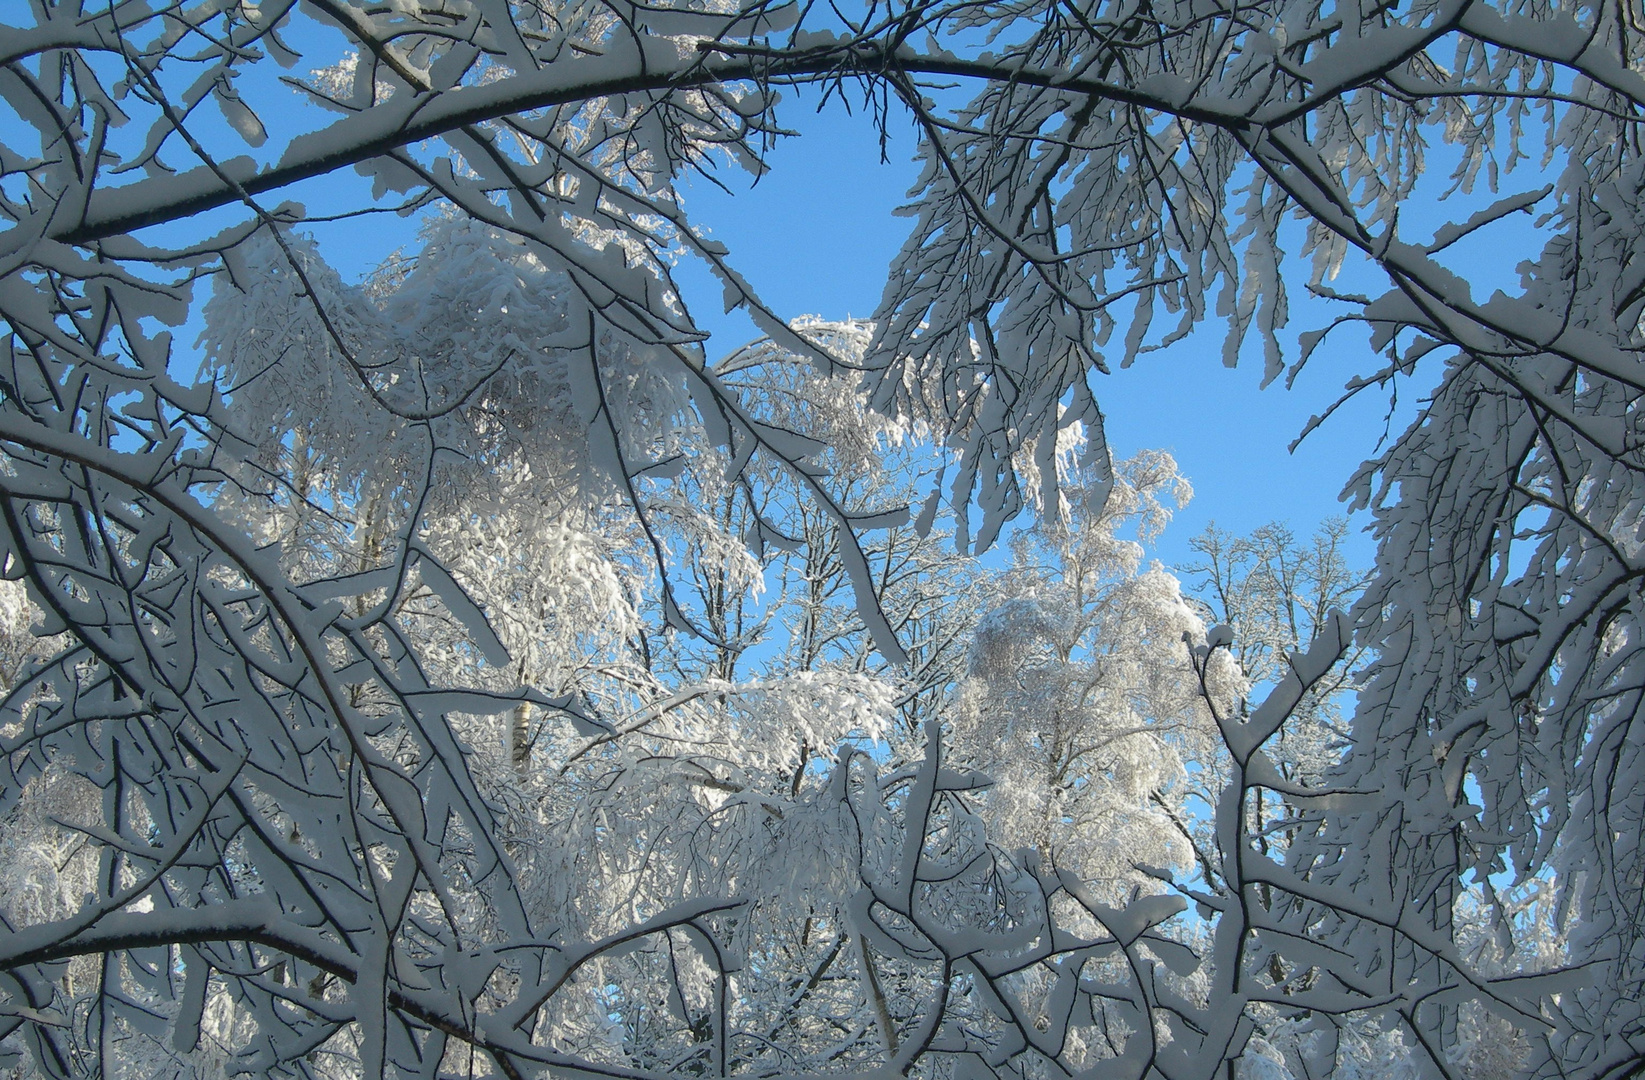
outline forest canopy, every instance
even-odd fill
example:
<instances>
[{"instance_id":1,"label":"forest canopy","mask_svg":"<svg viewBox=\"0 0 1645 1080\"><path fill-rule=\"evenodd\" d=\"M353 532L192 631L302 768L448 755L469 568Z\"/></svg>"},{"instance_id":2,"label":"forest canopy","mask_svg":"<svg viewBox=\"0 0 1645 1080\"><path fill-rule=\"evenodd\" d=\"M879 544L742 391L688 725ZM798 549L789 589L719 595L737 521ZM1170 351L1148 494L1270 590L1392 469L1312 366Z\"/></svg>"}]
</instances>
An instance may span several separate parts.
<instances>
[{"instance_id":1,"label":"forest canopy","mask_svg":"<svg viewBox=\"0 0 1645 1080\"><path fill-rule=\"evenodd\" d=\"M853 5L625 0L31 0L4 8L0 65L0 1068L22 1077L838 1077L958 1080L1427 1077L1620 1079L1645 1070L1644 628L1645 260L1640 261L1645 9L1536 0L902 0ZM1169 454L1114 459L1103 433L1102 375L1193 335L1212 364L1261 354L1264 381L1289 380L1326 349L1357 372L1345 394L1378 393L1419 372L1434 391L1345 484L1350 506L1369 511L1378 554L1365 574L1343 558L1343 527L1202 534L1180 581L1145 552L1191 492ZM911 122L920 136L909 233L870 321L827 321L771 308L678 197L686 177L767 170L797 85L851 101L866 126ZM415 240L358 282L337 270L316 229L343 214L413 218ZM674 278L682 260L707 268L763 337L712 343ZM1516 286L1481 295L1479 254L1525 249ZM355 201L310 212L298 199L317 182ZM1329 313L1298 329L1288 295L1304 290Z\"/></svg>"}]
</instances>

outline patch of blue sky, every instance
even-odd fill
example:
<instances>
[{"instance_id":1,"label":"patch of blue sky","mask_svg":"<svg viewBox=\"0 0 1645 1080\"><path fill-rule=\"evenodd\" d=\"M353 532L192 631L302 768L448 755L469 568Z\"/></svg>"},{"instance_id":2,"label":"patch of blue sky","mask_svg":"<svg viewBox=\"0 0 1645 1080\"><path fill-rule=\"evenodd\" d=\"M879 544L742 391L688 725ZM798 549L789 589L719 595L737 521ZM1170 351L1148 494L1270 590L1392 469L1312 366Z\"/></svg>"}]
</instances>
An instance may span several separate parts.
<instances>
[{"instance_id":1,"label":"patch of blue sky","mask_svg":"<svg viewBox=\"0 0 1645 1080\"><path fill-rule=\"evenodd\" d=\"M1170 450L1196 487L1196 496L1155 549L1170 566L1192 561L1186 542L1213 520L1225 528L1244 532L1275 519L1289 520L1303 532L1321 519L1341 511L1335 499L1351 472L1375 446L1382 427L1382 402L1357 402L1293 456L1286 449L1310 417L1333 402L1341 391L1317 365L1293 388L1260 389L1260 356L1230 371L1220 364L1220 326L1209 325L1179 344L1097 379L1096 392L1108 419L1109 444L1121 458L1152 447ZM768 303L785 316L812 314L833 319L871 315L880 298L886 267L901 247L910 225L894 213L916 179L913 131L892 124L883 162L879 136L870 123L836 103L817 113L804 97L790 104L785 122L803 133L779 144L770 152L771 171L754 183L726 181L730 194L702 180L687 183L684 205L731 251L731 257ZM701 268L687 263L675 271L692 313L717 341L739 342L758 333L743 313L720 314L717 283ZM1363 542L1353 556L1368 563L1370 547Z\"/></svg>"},{"instance_id":2,"label":"patch of blue sky","mask_svg":"<svg viewBox=\"0 0 1645 1080\"><path fill-rule=\"evenodd\" d=\"M1151 447L1169 450L1195 486L1195 496L1155 547L1154 555L1171 567L1196 561L1187 541L1210 524L1240 534L1279 519L1305 535L1327 516L1345 514L1342 491L1360 465L1410 425L1441 373L1440 354L1384 385L1365 388L1331 412L1350 381L1371 375L1386 363L1371 351L1363 323L1348 323L1333 332L1289 383L1283 377L1264 387L1260 344L1249 339L1234 369L1219 362L1224 327L1214 319L1174 346L1144 355L1125 369L1110 355L1113 374L1096 377L1095 390L1106 415L1110 446L1120 458ZM880 299L886 268L909 232L908 220L893 215L916 179L913 129L894 114L884 140L861 108L850 113L838 97L818 112L818 93L790 92L783 123L802 134L778 143L767 155L771 170L756 181L722 173L716 177L729 191L699 179L685 182L684 203L772 307L787 318L806 313L834 319L870 315ZM1535 189L1548 181L1544 171L1533 167L1503 174L1497 192L1455 190L1456 151L1444 145L1427 149L1427 170L1400 211L1399 232L1407 242L1429 243L1444 226L1505 195ZM1483 300L1497 291L1519 292L1521 262L1538 254L1547 237L1531 213L1519 212L1452 243L1438 256ZM1282 336L1290 362L1299 355L1298 333L1328 325L1347 306L1309 293L1310 262L1300 256L1306 238L1299 223L1283 239L1291 261L1283 270L1292 314ZM686 262L675 270L682 295L701 325L712 333L711 356L758 335L743 313L720 314L718 283L703 268ZM1351 253L1329 286L1339 292L1377 295L1391 287L1382 273ZM1367 567L1375 555L1367 514L1350 516L1349 559ZM1329 412L1329 418L1292 449L1312 418Z\"/></svg>"}]
</instances>

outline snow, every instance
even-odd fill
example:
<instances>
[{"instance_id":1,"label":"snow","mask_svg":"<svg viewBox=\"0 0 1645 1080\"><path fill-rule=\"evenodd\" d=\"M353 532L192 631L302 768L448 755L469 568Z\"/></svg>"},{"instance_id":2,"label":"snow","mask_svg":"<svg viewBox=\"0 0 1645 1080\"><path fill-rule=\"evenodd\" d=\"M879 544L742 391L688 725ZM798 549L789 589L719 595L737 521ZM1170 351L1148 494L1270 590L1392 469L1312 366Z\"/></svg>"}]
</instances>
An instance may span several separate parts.
<instances>
[{"instance_id":1,"label":"snow","mask_svg":"<svg viewBox=\"0 0 1645 1080\"><path fill-rule=\"evenodd\" d=\"M1252 1077L1620 1075L1639 1066L1645 865L1639 431L1644 268L1638 4L1578 10L1427 0L1396 9L1263 0L1232 15L1197 2L919 6L865 25L818 6L501 4L276 6L187 0L173 6L41 7L33 25L2 28L0 363L0 1061L28 1076L728 1075ZM1111 458L1096 396L1101 374L1220 319L1227 362L1259 340L1268 381L1287 370L1297 218L1323 292L1384 356L1352 393L1437 366L1438 389L1350 484L1374 519L1379 561L1364 589L1322 536L1203 534L1192 589L1144 554L1189 491L1169 454ZM789 319L771 307L675 189L683 172L734 164L760 175L782 87L798 79L911 120L921 138L911 231L872 323ZM305 207L258 201L350 167L372 178L368 209L423 214L420 243L356 284L305 231ZM673 275L677 259L700 259L765 337L717 362ZM1547 244L1498 289L1458 262L1533 208ZM1456 156L1450 219L1419 239L1409 222L1437 144ZM199 366L171 331L200 316ZM273 74L307 61L308 84Z\"/></svg>"}]
</instances>

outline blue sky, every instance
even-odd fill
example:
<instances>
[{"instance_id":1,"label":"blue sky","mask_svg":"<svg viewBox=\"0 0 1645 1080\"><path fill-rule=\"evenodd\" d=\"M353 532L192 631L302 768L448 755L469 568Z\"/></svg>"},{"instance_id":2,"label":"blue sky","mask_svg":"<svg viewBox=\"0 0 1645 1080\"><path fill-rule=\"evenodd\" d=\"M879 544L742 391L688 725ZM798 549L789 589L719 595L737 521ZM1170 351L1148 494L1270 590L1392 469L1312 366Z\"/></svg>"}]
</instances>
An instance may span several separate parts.
<instances>
[{"instance_id":1,"label":"blue sky","mask_svg":"<svg viewBox=\"0 0 1645 1080\"><path fill-rule=\"evenodd\" d=\"M1324 518L1345 512L1337 496L1357 465L1373 452L1387 425L1388 395L1369 390L1312 434L1295 455L1286 449L1312 416L1336 401L1347 378L1376 368L1361 331L1350 329L1327 341L1289 392L1278 383L1262 390L1260 355L1231 370L1220 363L1222 326L1211 322L1168 351L1145 355L1131 369L1117 370L1096 382L1097 396L1107 416L1110 444L1119 456L1149 447L1170 450L1195 486L1195 498L1162 539L1156 555L1169 564L1193 560L1186 541L1210 523L1240 533L1277 519L1306 535ZM687 187L685 208L731 251L732 260L767 301L784 315L869 316L880 298L886 268L909 231L910 220L892 215L916 177L913 132L894 124L885 162L869 118L832 104L820 114L804 100L790 103L782 120L803 134L780 144L770 156L771 172L754 184L745 173L721 175L730 195L701 180ZM691 264L676 271L695 316L727 349L758 334L745 315L720 315L720 288L706 271ZM1407 424L1422 389L1403 386L1393 434ZM1357 531L1367 520L1363 514L1354 517L1354 562L1369 566L1373 543ZM1293 296L1293 309L1306 308L1300 296Z\"/></svg>"}]
</instances>

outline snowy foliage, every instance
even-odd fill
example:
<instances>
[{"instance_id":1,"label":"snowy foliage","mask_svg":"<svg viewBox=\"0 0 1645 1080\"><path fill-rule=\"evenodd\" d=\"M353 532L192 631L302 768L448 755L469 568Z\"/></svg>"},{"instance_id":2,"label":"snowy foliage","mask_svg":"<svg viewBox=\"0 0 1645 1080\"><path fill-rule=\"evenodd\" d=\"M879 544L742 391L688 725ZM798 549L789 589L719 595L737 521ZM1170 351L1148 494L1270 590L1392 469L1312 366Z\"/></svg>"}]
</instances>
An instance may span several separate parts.
<instances>
[{"instance_id":1,"label":"snowy foliage","mask_svg":"<svg viewBox=\"0 0 1645 1080\"><path fill-rule=\"evenodd\" d=\"M1099 895L1119 896L1150 879L1134 868L1192 865L1192 857L1172 819L1182 820L1186 769L1216 743L1215 728L1183 642L1203 640L1205 627L1184 600L1176 579L1159 567L1141 569L1142 545L1117 534L1129 527L1151 540L1170 516L1163 499L1186 502L1187 488L1169 455L1156 453L1118 464L1113 490L1099 512L1081 514L1016 538L1012 565L999 584L999 603L979 623L953 712L956 752L974 757L993 780L991 834L1006 846L1035 849L1043 859L1075 872ZM1078 504L1085 490L1076 479L1067 489Z\"/></svg>"},{"instance_id":2,"label":"snowy foliage","mask_svg":"<svg viewBox=\"0 0 1645 1080\"><path fill-rule=\"evenodd\" d=\"M1641 413L1644 16L1637 3L919 0L894 7L571 0L358 4L349 0L29 2L0 34L0 1058L23 1076L896 1075L939 1078L1416 1076L1621 1078L1645 1066L1645 758L1641 754ZM1273 572L1304 547L1275 533L1203 543L1213 590L1188 595L1137 549L1184 495L1166 457L1111 461L1095 393L1109 356L1126 365L1214 320L1229 364L1253 341L1272 381L1362 325L1379 360L1349 394L1437 367L1438 390L1348 486L1374 518L1379 562L1346 616L1356 580L1316 546L1301 576ZM850 98L881 124L908 114L922 135L912 229L872 325L783 319L676 198L683 172L766 168L782 88L804 82ZM318 177L356 212L420 215L422 240L358 285L332 269L294 195ZM698 259L767 337L716 362L671 270ZM1289 339L1291 251L1338 317ZM1471 259L1526 249L1517 287L1477 297ZM1003 571L968 561L1030 510ZM1429 232L1412 208L1443 189L1452 219ZM1352 717L1335 715L1347 670L1365 665ZM198 350L172 335L201 314Z\"/></svg>"}]
</instances>

